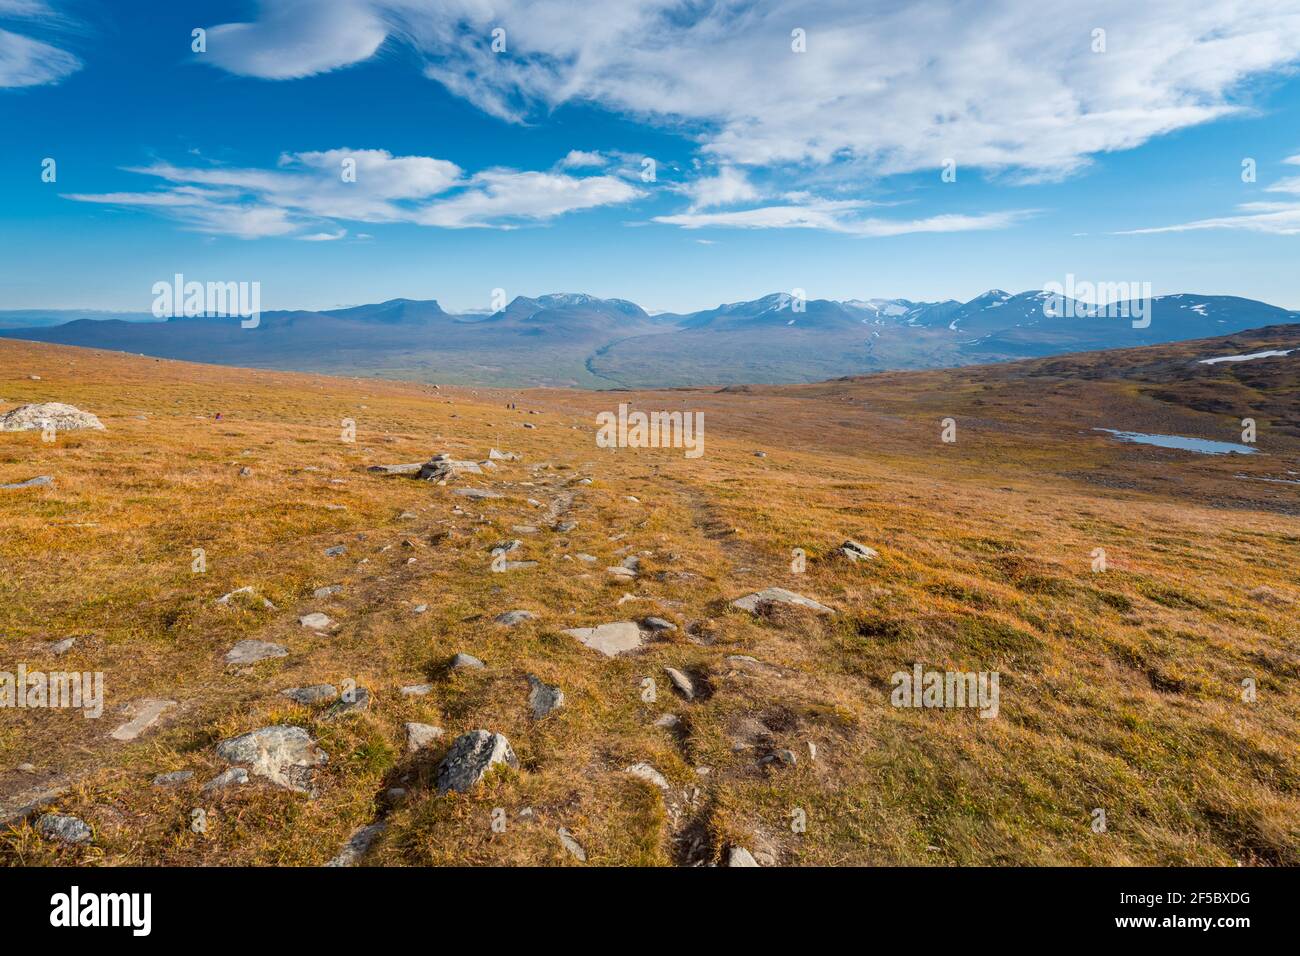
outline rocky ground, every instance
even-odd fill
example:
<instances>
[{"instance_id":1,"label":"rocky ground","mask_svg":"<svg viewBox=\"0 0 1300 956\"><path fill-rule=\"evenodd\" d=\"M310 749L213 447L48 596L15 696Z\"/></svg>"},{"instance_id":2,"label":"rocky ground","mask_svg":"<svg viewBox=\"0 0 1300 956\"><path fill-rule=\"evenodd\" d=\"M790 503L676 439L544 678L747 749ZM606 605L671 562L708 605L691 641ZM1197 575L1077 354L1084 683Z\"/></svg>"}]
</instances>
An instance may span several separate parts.
<instances>
[{"instance_id":1,"label":"rocky ground","mask_svg":"<svg viewBox=\"0 0 1300 956\"><path fill-rule=\"evenodd\" d=\"M850 383L830 392L513 393L215 368L42 345L0 342L0 412L54 400L94 416L103 429L24 430L0 437L0 669L102 673L103 716L50 708L0 708L0 858L9 864L684 865L1119 863L1298 863L1296 589L1300 526L1278 506L1289 488L1233 478L1242 467L1272 475L1284 462L1183 461L1167 450L1114 447L1052 406L1031 413L958 377L908 404ZM707 454L596 447L594 414L619 403L706 411ZM914 665L1001 674L1000 715L891 706L891 676ZM958 441L940 441L939 410L958 417Z\"/></svg>"}]
</instances>

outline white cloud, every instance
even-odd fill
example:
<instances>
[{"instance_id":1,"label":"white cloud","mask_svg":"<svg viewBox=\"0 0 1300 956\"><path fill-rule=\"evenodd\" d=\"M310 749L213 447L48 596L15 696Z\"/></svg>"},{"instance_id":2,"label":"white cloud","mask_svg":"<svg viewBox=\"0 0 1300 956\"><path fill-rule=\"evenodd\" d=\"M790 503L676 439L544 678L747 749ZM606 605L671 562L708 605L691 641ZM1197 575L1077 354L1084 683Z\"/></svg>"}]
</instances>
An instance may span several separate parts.
<instances>
[{"instance_id":1,"label":"white cloud","mask_svg":"<svg viewBox=\"0 0 1300 956\"><path fill-rule=\"evenodd\" d=\"M752 201L760 199L760 194L743 171L730 166L722 166L715 175L698 178L685 185L684 190L691 198L691 211Z\"/></svg>"},{"instance_id":2,"label":"white cloud","mask_svg":"<svg viewBox=\"0 0 1300 956\"><path fill-rule=\"evenodd\" d=\"M261 4L262 16L257 22L224 24L208 28L206 57L215 64L233 73L277 80L299 78L332 70L372 57L389 34L376 4L361 0L267 0Z\"/></svg>"},{"instance_id":3,"label":"white cloud","mask_svg":"<svg viewBox=\"0 0 1300 956\"><path fill-rule=\"evenodd\" d=\"M863 201L841 201L811 200L806 202L721 212L695 212L655 217L653 221L691 229L718 227L756 229L814 229L860 236L883 237L925 232L958 232L1006 228L1033 213L1031 209L975 215L947 214L911 219L888 219L862 216L860 211L875 204Z\"/></svg>"},{"instance_id":4,"label":"white cloud","mask_svg":"<svg viewBox=\"0 0 1300 956\"><path fill-rule=\"evenodd\" d=\"M20 33L0 28L0 88L30 87L56 83L80 69L82 62L74 55L51 44ZM0 0L0 19L13 20L40 18L43 24L57 23L61 20L48 5L38 0Z\"/></svg>"},{"instance_id":5,"label":"white cloud","mask_svg":"<svg viewBox=\"0 0 1300 956\"><path fill-rule=\"evenodd\" d=\"M1178 224L1121 231L1116 234L1128 235L1213 230L1221 229L1283 235L1300 235L1300 177L1285 177L1266 187L1264 192L1291 194L1299 198L1288 201L1256 201L1238 204L1234 215L1206 218ZM1288 164L1300 164L1300 154L1282 160Z\"/></svg>"},{"instance_id":6,"label":"white cloud","mask_svg":"<svg viewBox=\"0 0 1300 956\"><path fill-rule=\"evenodd\" d=\"M367 59L392 35L426 55L426 74L493 115L518 120L567 102L592 102L696 135L703 151L730 166L865 163L877 174L936 168L951 156L964 168L1010 169L1036 179L1066 176L1100 153L1131 148L1153 137L1230 114L1250 105L1237 97L1247 78L1293 65L1300 56L1300 7L1292 0L1094 0L986 0L976 7L953 0L824 0L814 6L792 0L700 5L674 0L624 0L591 17L588 0L417 0L265 0L257 23L216 28L216 39L237 29L240 43L211 58L236 73L273 78L307 75ZM791 53L790 32L796 25L807 32L807 53ZM1107 53L1092 53L1091 33L1099 24L1107 30ZM490 30L506 29L507 52L491 52Z\"/></svg>"},{"instance_id":7,"label":"white cloud","mask_svg":"<svg viewBox=\"0 0 1300 956\"><path fill-rule=\"evenodd\" d=\"M76 193L66 197L81 202L154 209L197 230L249 239L301 233L294 238L318 241L342 238L346 233L337 222L410 223L447 228L491 227L508 228L527 222L544 222L569 212L631 201L643 193L619 178L494 169L467 176L458 166L445 160L418 156L393 156L385 150L335 150L282 154L275 168L183 167L161 162L129 171L162 179L168 186L153 192Z\"/></svg>"},{"instance_id":8,"label":"white cloud","mask_svg":"<svg viewBox=\"0 0 1300 956\"><path fill-rule=\"evenodd\" d=\"M560 162L559 166L566 169L577 168L600 168L608 165L609 159L600 152L576 150L571 150Z\"/></svg>"},{"instance_id":9,"label":"white cloud","mask_svg":"<svg viewBox=\"0 0 1300 956\"><path fill-rule=\"evenodd\" d=\"M642 192L621 179L609 176L578 178L562 174L505 170L491 170L477 174L470 182L469 187L456 196L423 206L415 220L422 224L453 228L506 226L521 220L546 221L568 212L600 206L625 203L641 196Z\"/></svg>"}]
</instances>

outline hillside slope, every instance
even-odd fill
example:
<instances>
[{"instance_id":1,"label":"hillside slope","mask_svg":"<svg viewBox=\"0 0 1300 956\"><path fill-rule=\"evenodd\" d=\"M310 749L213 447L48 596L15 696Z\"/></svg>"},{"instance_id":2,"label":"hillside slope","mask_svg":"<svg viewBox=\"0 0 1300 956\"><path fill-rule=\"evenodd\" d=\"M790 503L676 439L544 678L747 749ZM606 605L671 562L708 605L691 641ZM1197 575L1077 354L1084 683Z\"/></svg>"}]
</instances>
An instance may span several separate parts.
<instances>
[{"instance_id":1,"label":"hillside slope","mask_svg":"<svg viewBox=\"0 0 1300 956\"><path fill-rule=\"evenodd\" d=\"M0 433L0 485L50 474L51 485L0 491L0 636L8 665L104 673L104 717L51 709L0 710L0 806L7 816L35 801L88 822L94 839L74 847L43 840L30 817L0 834L0 860L10 864L324 864L358 831L373 840L358 860L374 865L579 863L560 828L592 864L690 865L725 861L740 847L764 864L1300 864L1300 670L1296 659L1300 506L1295 362L1300 354L1204 366L1198 359L1300 347L1300 328L1290 326L1175 346L790 386L648 392L492 391L204 366L27 342L0 341L0 414L24 402L65 401L100 417L105 431ZM274 724L302 727L328 755L308 796L264 781L204 791L227 769L219 742ZM705 454L596 447L595 415L619 404L705 413ZM1000 713L891 706L892 674L926 668L1000 673ZM518 758L464 793L437 794L437 769L457 736L480 727L506 736ZM1237 441L1243 416L1259 422L1256 454L1212 456L1117 442L1099 426ZM491 447L523 456L442 486L367 470L371 465L425 461L437 453L485 461ZM564 630L653 617L675 628L641 631L642 648L607 658ZM772 585L830 606L825 616L779 606L754 615L729 602ZM284 657L228 666L224 656L244 639L281 644ZM152 700L174 702L133 740L112 737ZM562 689L564 705L538 720L529 704L538 682ZM407 752L408 721L444 729L427 747ZM280 692L326 683L336 694L301 705ZM368 707L345 708L334 698L352 682L369 691ZM875 560L847 561L836 550L848 538L877 550ZM492 547L516 540L515 566L494 574ZM171 787L151 783L158 773L193 772ZM675 688L666 666L690 680L692 699ZM479 658L483 668L449 666L458 652ZM495 620L513 609L535 615L511 626ZM957 441L943 443L941 419L952 417ZM299 624L311 612L329 616L324 628Z\"/></svg>"}]
</instances>

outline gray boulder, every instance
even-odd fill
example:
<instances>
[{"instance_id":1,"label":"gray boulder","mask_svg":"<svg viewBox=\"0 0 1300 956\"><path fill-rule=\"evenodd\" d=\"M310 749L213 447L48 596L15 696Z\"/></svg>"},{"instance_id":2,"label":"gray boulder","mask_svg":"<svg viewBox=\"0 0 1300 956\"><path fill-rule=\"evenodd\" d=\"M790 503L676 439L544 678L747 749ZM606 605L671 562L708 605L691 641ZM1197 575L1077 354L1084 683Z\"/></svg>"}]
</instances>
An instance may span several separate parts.
<instances>
[{"instance_id":1,"label":"gray boulder","mask_svg":"<svg viewBox=\"0 0 1300 956\"><path fill-rule=\"evenodd\" d=\"M47 839L72 845L89 842L92 837L91 828L82 820L76 816L54 813L46 813L38 819L36 827L39 833Z\"/></svg>"},{"instance_id":2,"label":"gray boulder","mask_svg":"<svg viewBox=\"0 0 1300 956\"><path fill-rule=\"evenodd\" d=\"M808 609L818 614L826 615L835 613L833 609L809 598L779 587L769 587L732 601L731 605L758 615L767 605L780 604Z\"/></svg>"},{"instance_id":3,"label":"gray boulder","mask_svg":"<svg viewBox=\"0 0 1300 956\"><path fill-rule=\"evenodd\" d=\"M221 742L216 747L217 755L231 764L246 765L250 773L266 778L278 786L300 792L312 791L314 769L328 762L328 756L302 727L277 725L262 728Z\"/></svg>"},{"instance_id":4,"label":"gray boulder","mask_svg":"<svg viewBox=\"0 0 1300 956\"><path fill-rule=\"evenodd\" d=\"M439 766L437 774L437 792L442 795L450 791L467 792L474 787L494 765L503 764L517 769L520 764L508 741L503 735L481 729L464 733L454 741L447 755Z\"/></svg>"}]
</instances>

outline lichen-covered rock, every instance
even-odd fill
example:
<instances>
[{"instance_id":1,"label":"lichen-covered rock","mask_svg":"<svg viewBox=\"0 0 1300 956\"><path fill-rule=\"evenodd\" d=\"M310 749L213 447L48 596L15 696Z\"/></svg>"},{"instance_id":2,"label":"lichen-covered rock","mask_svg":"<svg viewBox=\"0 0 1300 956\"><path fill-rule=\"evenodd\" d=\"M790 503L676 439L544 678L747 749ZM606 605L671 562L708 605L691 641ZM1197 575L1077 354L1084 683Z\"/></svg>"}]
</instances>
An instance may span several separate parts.
<instances>
[{"instance_id":1,"label":"lichen-covered rock","mask_svg":"<svg viewBox=\"0 0 1300 956\"><path fill-rule=\"evenodd\" d=\"M456 739L438 769L437 778L437 790L440 795L450 791L467 792L479 782L493 765L502 764L518 769L519 763L508 740L502 735L481 729L465 733Z\"/></svg>"},{"instance_id":2,"label":"lichen-covered rock","mask_svg":"<svg viewBox=\"0 0 1300 956\"><path fill-rule=\"evenodd\" d=\"M17 431L53 429L57 432L86 429L105 430L104 426L96 416L64 403L51 402L23 405L0 416L0 431Z\"/></svg>"},{"instance_id":3,"label":"lichen-covered rock","mask_svg":"<svg viewBox=\"0 0 1300 956\"><path fill-rule=\"evenodd\" d=\"M278 786L301 792L311 792L313 783L313 769L328 762L328 756L302 727L276 725L262 728L240 736L223 741L216 746L217 755L231 764L246 765L250 773L266 778Z\"/></svg>"}]
</instances>

